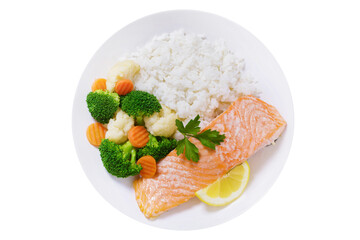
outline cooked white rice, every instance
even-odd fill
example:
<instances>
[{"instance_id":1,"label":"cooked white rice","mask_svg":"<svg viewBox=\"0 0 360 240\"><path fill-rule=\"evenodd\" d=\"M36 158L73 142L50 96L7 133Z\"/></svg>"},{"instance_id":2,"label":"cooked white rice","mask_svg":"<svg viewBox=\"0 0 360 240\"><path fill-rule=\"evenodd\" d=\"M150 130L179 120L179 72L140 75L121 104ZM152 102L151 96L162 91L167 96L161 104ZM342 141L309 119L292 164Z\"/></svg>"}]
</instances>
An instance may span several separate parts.
<instances>
[{"instance_id":1,"label":"cooked white rice","mask_svg":"<svg viewBox=\"0 0 360 240\"><path fill-rule=\"evenodd\" d=\"M154 37L149 43L133 52L126 55L123 59L131 59L140 65L141 69L139 74L134 79L136 89L145 91L154 94L159 100L163 104L176 111L179 118L186 122L193 118L198 114L200 115L203 127L205 125L226 109L234 101L240 96L244 94L250 94L257 95L256 84L252 79L245 74L245 64L243 59L236 56L226 46L224 40L210 41L203 35L185 33L183 29L173 32Z\"/></svg>"}]
</instances>

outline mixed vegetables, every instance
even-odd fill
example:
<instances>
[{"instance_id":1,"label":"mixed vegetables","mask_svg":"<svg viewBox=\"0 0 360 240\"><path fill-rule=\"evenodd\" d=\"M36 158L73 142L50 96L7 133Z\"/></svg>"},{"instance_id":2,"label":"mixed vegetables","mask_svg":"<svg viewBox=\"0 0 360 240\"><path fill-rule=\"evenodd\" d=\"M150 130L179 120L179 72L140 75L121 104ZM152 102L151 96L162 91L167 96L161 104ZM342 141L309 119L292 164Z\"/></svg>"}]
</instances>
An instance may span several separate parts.
<instances>
[{"instance_id":1,"label":"mixed vegetables","mask_svg":"<svg viewBox=\"0 0 360 240\"><path fill-rule=\"evenodd\" d=\"M185 126L178 120L175 112L164 105L161 105L157 98L153 95L144 91L134 90L134 85L132 80L140 70L140 66L131 60L126 60L115 64L110 70L107 79L102 78L95 80L91 88L92 90L87 96L86 100L89 112L96 121L88 127L86 134L90 144L99 148L101 158L104 166L109 173L117 177L125 178L131 176L139 175L145 178L150 178L154 176L156 172L156 162L163 158L175 148L178 155L183 153L187 159L197 162L199 159L198 148L186 137L193 137L198 139L205 146L215 150L215 145L219 145L224 140L225 136L216 131L208 130L200 133L199 120L199 116L192 120ZM178 141L172 137L178 129L184 135L184 139Z\"/></svg>"}]
</instances>

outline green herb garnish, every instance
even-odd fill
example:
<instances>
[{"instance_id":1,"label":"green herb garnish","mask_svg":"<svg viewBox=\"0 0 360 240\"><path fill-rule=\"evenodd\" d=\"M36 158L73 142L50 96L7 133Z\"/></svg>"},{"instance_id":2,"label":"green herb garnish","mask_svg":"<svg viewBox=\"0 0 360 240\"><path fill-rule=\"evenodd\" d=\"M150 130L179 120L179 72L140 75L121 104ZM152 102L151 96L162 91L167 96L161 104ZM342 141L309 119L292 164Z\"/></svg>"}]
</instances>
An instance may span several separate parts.
<instances>
[{"instance_id":1,"label":"green herb garnish","mask_svg":"<svg viewBox=\"0 0 360 240\"><path fill-rule=\"evenodd\" d=\"M194 144L189 141L188 137L193 137L197 139L205 146L210 148L214 150L216 145L220 145L220 143L224 141L225 135L220 134L218 131L209 129L199 134L200 129L199 125L200 123L199 119L200 117L198 114L196 117L188 122L185 127L180 120L176 119L176 125L179 131L184 135L184 139L178 141L176 149L178 156L184 152L186 158L195 162L199 162L199 150Z\"/></svg>"}]
</instances>

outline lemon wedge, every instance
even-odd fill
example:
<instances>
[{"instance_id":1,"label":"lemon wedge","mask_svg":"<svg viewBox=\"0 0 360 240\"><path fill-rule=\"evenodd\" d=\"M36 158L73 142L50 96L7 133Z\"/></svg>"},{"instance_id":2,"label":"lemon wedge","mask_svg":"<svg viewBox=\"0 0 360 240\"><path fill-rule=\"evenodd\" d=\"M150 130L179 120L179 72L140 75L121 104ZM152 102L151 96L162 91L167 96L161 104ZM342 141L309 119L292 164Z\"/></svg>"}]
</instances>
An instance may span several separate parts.
<instances>
[{"instance_id":1,"label":"lemon wedge","mask_svg":"<svg viewBox=\"0 0 360 240\"><path fill-rule=\"evenodd\" d=\"M223 206L228 204L239 198L245 189L247 185L249 179L250 173L250 168L246 160L245 162L237 166L231 170L226 174L207 187L196 192L196 196L202 201L207 204L213 206Z\"/></svg>"}]
</instances>

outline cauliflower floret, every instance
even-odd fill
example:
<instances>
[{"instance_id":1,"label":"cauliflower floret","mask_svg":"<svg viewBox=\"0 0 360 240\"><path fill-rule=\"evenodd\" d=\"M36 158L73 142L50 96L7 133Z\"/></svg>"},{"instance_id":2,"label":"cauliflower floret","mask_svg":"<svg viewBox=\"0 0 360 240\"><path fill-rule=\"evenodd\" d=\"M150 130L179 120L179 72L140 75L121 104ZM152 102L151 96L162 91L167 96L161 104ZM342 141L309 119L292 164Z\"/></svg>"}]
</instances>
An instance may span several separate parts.
<instances>
[{"instance_id":1,"label":"cauliflower floret","mask_svg":"<svg viewBox=\"0 0 360 240\"><path fill-rule=\"evenodd\" d=\"M140 67L138 64L131 60L126 60L118 62L109 70L106 85L107 89L111 92L113 92L117 81L122 79L126 79L133 80L134 76L140 71Z\"/></svg>"},{"instance_id":2,"label":"cauliflower floret","mask_svg":"<svg viewBox=\"0 0 360 240\"><path fill-rule=\"evenodd\" d=\"M134 119L121 110L119 110L116 114L115 118L111 119L110 120L107 126L107 130L108 129L106 133L105 138L118 144L121 144L128 140L128 132L134 125Z\"/></svg>"},{"instance_id":3,"label":"cauliflower floret","mask_svg":"<svg viewBox=\"0 0 360 240\"><path fill-rule=\"evenodd\" d=\"M162 108L159 113L157 112L155 113L149 117L144 117L144 119L145 125L147 129L152 135L157 136L169 137L173 135L177 129L175 122L177 118L177 116L175 112L169 108L163 105L162 104Z\"/></svg>"}]
</instances>

